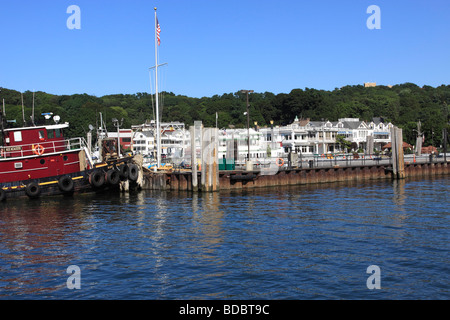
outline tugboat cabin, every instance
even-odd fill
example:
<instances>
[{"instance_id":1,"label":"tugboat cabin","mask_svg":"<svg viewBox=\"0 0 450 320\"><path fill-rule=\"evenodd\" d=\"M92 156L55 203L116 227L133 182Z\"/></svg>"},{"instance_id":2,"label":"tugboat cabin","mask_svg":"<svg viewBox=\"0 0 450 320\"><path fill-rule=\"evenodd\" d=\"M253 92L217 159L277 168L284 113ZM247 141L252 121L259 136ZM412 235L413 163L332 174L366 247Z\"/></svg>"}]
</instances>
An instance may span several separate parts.
<instances>
[{"instance_id":1,"label":"tugboat cabin","mask_svg":"<svg viewBox=\"0 0 450 320\"><path fill-rule=\"evenodd\" d=\"M2 157L7 158L30 156L42 155L45 153L51 153L66 150L63 133L63 129L68 127L67 123L60 125L54 125L38 127L29 127L13 129L6 129L4 132L4 148L2 148Z\"/></svg>"},{"instance_id":2,"label":"tugboat cabin","mask_svg":"<svg viewBox=\"0 0 450 320\"><path fill-rule=\"evenodd\" d=\"M84 151L84 145L81 138L69 139L64 138L64 130L70 125L66 124L60 124L30 127L3 129L3 143L0 149L0 183L27 180L74 173L86 169L86 162L84 154L80 156L80 151Z\"/></svg>"}]
</instances>

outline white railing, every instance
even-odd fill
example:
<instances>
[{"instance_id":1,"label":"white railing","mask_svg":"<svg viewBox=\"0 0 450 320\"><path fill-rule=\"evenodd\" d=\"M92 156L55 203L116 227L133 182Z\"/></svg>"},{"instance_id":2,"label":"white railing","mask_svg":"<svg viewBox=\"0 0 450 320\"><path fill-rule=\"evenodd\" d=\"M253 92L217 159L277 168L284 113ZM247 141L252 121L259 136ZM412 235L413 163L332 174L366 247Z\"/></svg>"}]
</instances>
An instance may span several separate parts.
<instances>
[{"instance_id":1,"label":"white railing","mask_svg":"<svg viewBox=\"0 0 450 320\"><path fill-rule=\"evenodd\" d=\"M75 138L63 140L42 142L30 144L21 145L13 146L4 146L0 147L0 159L17 158L31 156L38 156L52 153L61 152L72 150L80 150L84 148L86 144L82 138Z\"/></svg>"}]
</instances>

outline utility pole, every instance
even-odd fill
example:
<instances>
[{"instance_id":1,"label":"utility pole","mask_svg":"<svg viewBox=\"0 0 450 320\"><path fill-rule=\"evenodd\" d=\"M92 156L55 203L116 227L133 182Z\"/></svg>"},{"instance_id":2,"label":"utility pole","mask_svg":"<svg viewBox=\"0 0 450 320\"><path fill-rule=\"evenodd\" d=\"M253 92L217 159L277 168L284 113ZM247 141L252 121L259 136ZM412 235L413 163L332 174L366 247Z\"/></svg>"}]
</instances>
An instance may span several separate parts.
<instances>
[{"instance_id":1,"label":"utility pole","mask_svg":"<svg viewBox=\"0 0 450 320\"><path fill-rule=\"evenodd\" d=\"M448 136L448 132L447 128L450 123L449 119L449 115L447 103L444 101L445 119L446 121L445 126L443 130L443 134L444 154L444 160L446 164L447 162L447 152Z\"/></svg>"},{"instance_id":2,"label":"utility pole","mask_svg":"<svg viewBox=\"0 0 450 320\"><path fill-rule=\"evenodd\" d=\"M443 131L443 144L444 158L444 162L447 163L447 149L448 139L448 135L447 128L444 128Z\"/></svg>"},{"instance_id":3,"label":"utility pole","mask_svg":"<svg viewBox=\"0 0 450 320\"><path fill-rule=\"evenodd\" d=\"M247 141L248 148L247 161L247 171L249 171L249 166L251 165L250 158L250 140L249 121L250 123L249 116L249 93L253 93L255 91L253 90L241 90L241 92L246 94L246 105L247 109L246 113L247 117Z\"/></svg>"}]
</instances>

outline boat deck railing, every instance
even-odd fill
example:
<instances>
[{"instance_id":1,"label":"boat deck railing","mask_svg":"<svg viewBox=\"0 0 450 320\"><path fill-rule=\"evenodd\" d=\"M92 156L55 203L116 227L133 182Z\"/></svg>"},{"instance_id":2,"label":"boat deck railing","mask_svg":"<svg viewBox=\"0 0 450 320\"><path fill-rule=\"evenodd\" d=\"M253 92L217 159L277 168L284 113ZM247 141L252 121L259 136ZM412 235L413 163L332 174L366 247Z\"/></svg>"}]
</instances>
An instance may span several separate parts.
<instances>
[{"instance_id":1,"label":"boat deck railing","mask_svg":"<svg viewBox=\"0 0 450 320\"><path fill-rule=\"evenodd\" d=\"M0 159L5 159L26 157L33 156L42 156L48 154L67 151L74 150L82 150L85 146L85 142L83 138L73 138L70 139L40 142L31 144L18 145L10 146L4 146L0 147Z\"/></svg>"}]
</instances>

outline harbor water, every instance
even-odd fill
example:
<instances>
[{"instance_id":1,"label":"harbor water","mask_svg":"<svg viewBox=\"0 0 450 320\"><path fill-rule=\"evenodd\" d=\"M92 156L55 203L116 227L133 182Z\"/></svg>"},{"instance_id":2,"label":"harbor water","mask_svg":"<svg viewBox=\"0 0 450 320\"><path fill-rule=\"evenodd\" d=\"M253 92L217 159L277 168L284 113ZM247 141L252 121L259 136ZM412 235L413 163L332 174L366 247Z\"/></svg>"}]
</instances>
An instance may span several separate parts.
<instances>
[{"instance_id":1,"label":"harbor water","mask_svg":"<svg viewBox=\"0 0 450 320\"><path fill-rule=\"evenodd\" d=\"M449 239L450 214L448 197L450 185L447 175L433 179L397 181L369 181L361 183L340 183L312 186L294 186L198 194L189 192L160 192L146 191L130 194L97 194L47 198L34 201L16 200L0 203L0 299L52 299L231 300L384 299L449 299L450 272Z\"/></svg>"}]
</instances>

